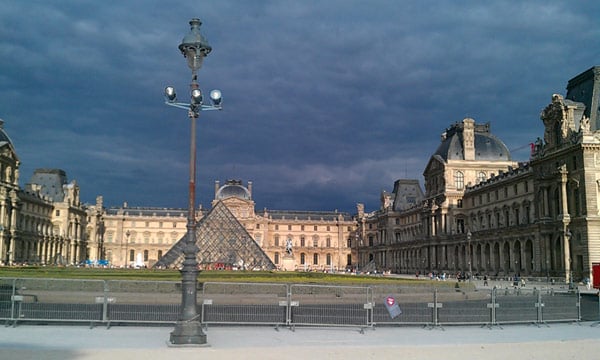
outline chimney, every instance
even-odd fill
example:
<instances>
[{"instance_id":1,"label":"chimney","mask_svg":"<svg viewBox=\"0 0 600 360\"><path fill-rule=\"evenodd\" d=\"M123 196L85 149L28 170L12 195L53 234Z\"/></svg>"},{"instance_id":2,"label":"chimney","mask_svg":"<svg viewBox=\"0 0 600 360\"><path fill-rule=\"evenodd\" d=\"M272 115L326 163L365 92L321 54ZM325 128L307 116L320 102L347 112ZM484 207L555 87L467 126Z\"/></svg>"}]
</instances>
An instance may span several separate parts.
<instances>
[{"instance_id":1,"label":"chimney","mask_svg":"<svg viewBox=\"0 0 600 360\"><path fill-rule=\"evenodd\" d=\"M215 199L217 194L217 193L220 187L220 182L221 181L217 180L215 182Z\"/></svg>"},{"instance_id":2,"label":"chimney","mask_svg":"<svg viewBox=\"0 0 600 360\"><path fill-rule=\"evenodd\" d=\"M253 185L252 181L248 181L248 185L247 188L250 194L250 199L252 199L252 185Z\"/></svg>"},{"instance_id":3,"label":"chimney","mask_svg":"<svg viewBox=\"0 0 600 360\"><path fill-rule=\"evenodd\" d=\"M468 160L472 161L475 160L475 147L474 143L475 131L475 120L466 117L463 121L463 142L464 156L464 160Z\"/></svg>"}]
</instances>

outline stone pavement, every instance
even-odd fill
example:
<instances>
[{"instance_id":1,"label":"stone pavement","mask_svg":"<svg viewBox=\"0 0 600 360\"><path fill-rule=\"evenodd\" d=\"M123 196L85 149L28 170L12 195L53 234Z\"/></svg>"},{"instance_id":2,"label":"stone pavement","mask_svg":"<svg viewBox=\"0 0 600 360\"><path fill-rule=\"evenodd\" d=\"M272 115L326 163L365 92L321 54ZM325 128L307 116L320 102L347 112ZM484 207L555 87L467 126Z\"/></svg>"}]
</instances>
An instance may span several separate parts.
<instances>
[{"instance_id":1,"label":"stone pavement","mask_svg":"<svg viewBox=\"0 0 600 360\"><path fill-rule=\"evenodd\" d=\"M208 328L206 332L209 344L205 347L169 347L167 342L172 327L143 327L121 326L108 329L101 327L91 328L73 325L23 325L0 328L0 359L68 359L136 360L197 358L208 359L327 359L440 359L448 360L459 359L512 359L597 359L600 353L600 327L594 327L592 323L575 324L553 324L546 326L511 325L491 329L474 326L451 326L429 330L419 327L379 327L367 330L363 333L354 328L297 328L293 331L287 328L226 326Z\"/></svg>"}]
</instances>

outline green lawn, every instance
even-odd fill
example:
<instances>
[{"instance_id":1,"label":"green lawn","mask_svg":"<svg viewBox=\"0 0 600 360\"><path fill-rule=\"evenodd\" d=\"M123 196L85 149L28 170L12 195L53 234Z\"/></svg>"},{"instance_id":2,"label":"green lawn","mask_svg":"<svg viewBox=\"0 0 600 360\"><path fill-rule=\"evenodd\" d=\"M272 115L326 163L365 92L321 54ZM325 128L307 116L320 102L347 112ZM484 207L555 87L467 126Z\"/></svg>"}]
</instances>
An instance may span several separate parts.
<instances>
[{"instance_id":1,"label":"green lawn","mask_svg":"<svg viewBox=\"0 0 600 360\"><path fill-rule=\"evenodd\" d=\"M419 285L432 286L433 282L425 280L400 279L393 277L359 275L337 274L330 274L318 272L236 271L202 271L198 278L200 282L256 282L279 283L305 283L328 284L356 285L369 284ZM0 267L0 278L33 278L79 279L127 280L178 281L182 278L177 270L126 269L77 268L71 267ZM435 286L443 285L438 281Z\"/></svg>"}]
</instances>

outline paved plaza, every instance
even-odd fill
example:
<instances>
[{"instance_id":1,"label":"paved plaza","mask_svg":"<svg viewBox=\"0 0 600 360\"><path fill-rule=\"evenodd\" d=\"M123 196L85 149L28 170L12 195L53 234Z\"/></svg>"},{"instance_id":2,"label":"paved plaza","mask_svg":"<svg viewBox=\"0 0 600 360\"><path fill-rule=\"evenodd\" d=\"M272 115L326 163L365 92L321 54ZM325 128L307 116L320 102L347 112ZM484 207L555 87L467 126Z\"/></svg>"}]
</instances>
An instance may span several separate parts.
<instances>
[{"instance_id":1,"label":"paved plaza","mask_svg":"<svg viewBox=\"0 0 600 360\"><path fill-rule=\"evenodd\" d=\"M184 358L205 359L383 359L505 359L597 359L600 352L600 327L593 327L591 322L577 324L552 324L540 327L529 325L513 325L490 329L476 326L454 326L428 330L420 327L380 327L367 330L363 333L353 328L297 328L293 331L287 328L275 329L271 327L211 327L206 330L209 346L176 348L166 345L172 327L141 327L121 326L108 329L101 327L89 328L85 326L27 325L0 328L0 359L100 359L104 360L137 359L180 359Z\"/></svg>"}]
</instances>

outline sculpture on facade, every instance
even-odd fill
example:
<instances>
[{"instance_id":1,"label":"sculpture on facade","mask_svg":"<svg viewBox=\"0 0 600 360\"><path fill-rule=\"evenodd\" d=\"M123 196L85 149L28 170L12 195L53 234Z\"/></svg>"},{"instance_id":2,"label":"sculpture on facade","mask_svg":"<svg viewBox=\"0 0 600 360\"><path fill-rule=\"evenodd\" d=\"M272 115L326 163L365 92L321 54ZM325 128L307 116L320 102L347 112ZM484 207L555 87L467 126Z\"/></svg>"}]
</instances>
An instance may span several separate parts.
<instances>
[{"instance_id":1,"label":"sculpture on facade","mask_svg":"<svg viewBox=\"0 0 600 360\"><path fill-rule=\"evenodd\" d=\"M288 238L286 242L286 248L285 248L287 255L291 256L293 251L292 246L292 240Z\"/></svg>"},{"instance_id":2,"label":"sculpture on facade","mask_svg":"<svg viewBox=\"0 0 600 360\"><path fill-rule=\"evenodd\" d=\"M580 133L584 135L586 135L590 134L590 118L584 115L581 121L580 126Z\"/></svg>"}]
</instances>

